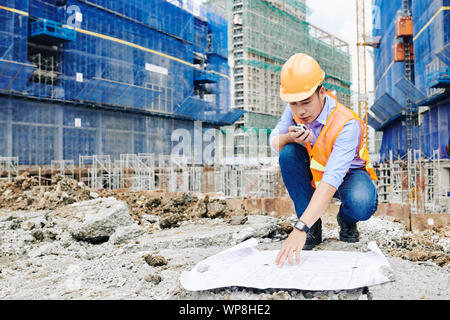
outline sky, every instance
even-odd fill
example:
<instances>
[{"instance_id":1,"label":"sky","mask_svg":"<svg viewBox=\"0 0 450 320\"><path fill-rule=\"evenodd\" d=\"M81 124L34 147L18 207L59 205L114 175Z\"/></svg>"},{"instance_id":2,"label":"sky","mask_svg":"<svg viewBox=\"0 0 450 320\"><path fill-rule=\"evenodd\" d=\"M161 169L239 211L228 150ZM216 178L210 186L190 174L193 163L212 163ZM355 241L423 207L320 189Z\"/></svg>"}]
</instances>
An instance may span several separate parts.
<instances>
[{"instance_id":1,"label":"sky","mask_svg":"<svg viewBox=\"0 0 450 320\"><path fill-rule=\"evenodd\" d=\"M356 0L307 0L307 5L313 11L309 16L308 21L312 24L334 35L350 44L350 53L352 56L352 67L353 83L352 90L357 92L358 88L357 62L356 47ZM367 70L368 90L373 92L373 62L368 53L367 58ZM370 27L372 20L371 12L367 11L366 14L366 28ZM366 0L366 4L370 2Z\"/></svg>"}]
</instances>

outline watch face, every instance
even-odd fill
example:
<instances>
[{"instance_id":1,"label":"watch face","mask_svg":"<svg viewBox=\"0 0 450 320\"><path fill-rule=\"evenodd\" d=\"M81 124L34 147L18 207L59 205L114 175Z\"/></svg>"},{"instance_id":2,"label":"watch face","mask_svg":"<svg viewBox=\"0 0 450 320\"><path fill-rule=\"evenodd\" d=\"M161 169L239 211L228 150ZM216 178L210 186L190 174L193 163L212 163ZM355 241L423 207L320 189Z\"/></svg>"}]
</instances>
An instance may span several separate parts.
<instances>
[{"instance_id":1,"label":"watch face","mask_svg":"<svg viewBox=\"0 0 450 320\"><path fill-rule=\"evenodd\" d=\"M308 231L308 226L307 228L306 224L299 220L295 223L295 227L300 230L302 230L306 232Z\"/></svg>"}]
</instances>

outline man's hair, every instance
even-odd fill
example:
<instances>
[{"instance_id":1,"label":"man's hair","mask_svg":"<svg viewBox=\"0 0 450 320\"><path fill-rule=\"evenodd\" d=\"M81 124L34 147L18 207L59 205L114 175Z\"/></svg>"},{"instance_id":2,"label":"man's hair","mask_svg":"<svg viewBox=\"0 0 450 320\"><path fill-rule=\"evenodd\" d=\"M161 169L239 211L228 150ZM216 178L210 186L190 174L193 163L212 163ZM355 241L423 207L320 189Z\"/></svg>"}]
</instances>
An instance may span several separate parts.
<instances>
[{"instance_id":1,"label":"man's hair","mask_svg":"<svg viewBox=\"0 0 450 320\"><path fill-rule=\"evenodd\" d=\"M321 83L317 88L315 92L315 93L319 93L319 92L323 86Z\"/></svg>"}]
</instances>

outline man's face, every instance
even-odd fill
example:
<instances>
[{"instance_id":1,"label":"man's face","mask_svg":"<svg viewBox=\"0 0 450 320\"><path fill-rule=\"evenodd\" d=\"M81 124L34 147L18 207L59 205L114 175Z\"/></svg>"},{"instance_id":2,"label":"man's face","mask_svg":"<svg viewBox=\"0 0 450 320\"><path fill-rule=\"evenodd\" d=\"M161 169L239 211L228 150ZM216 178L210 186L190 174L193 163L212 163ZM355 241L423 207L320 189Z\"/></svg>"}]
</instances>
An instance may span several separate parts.
<instances>
[{"instance_id":1,"label":"man's face","mask_svg":"<svg viewBox=\"0 0 450 320\"><path fill-rule=\"evenodd\" d=\"M315 92L312 96L307 99L297 102L293 102L289 103L292 111L303 123L308 124L312 123L319 115L323 109L325 96L324 98L325 89L322 87L320 90Z\"/></svg>"}]
</instances>

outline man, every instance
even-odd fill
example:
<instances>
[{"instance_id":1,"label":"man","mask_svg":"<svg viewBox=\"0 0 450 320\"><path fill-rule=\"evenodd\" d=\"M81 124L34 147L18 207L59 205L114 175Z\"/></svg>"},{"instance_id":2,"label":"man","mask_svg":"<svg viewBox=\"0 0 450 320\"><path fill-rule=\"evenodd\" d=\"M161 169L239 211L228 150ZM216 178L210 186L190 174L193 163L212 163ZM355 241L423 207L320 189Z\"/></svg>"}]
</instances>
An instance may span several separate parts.
<instances>
[{"instance_id":1,"label":"man","mask_svg":"<svg viewBox=\"0 0 450 320\"><path fill-rule=\"evenodd\" d=\"M328 207L333 197L340 199L341 204L337 219L340 229L340 241L357 242L359 238L356 223L370 218L377 209L378 197L376 187L371 180L378 180L369 160L368 153L363 141L364 133L364 124L353 111L341 105L332 94L326 92L322 84L326 74L311 56L299 53L291 57L284 65L281 72L280 98L289 103L270 137L271 148L279 153L279 163L282 177L288 192L295 205L296 213L299 219L277 255L276 264L281 267L287 259L292 266L294 258L299 263L301 249L310 250L322 242L322 223L320 218ZM305 124L308 130L296 130L295 124Z\"/></svg>"}]
</instances>

